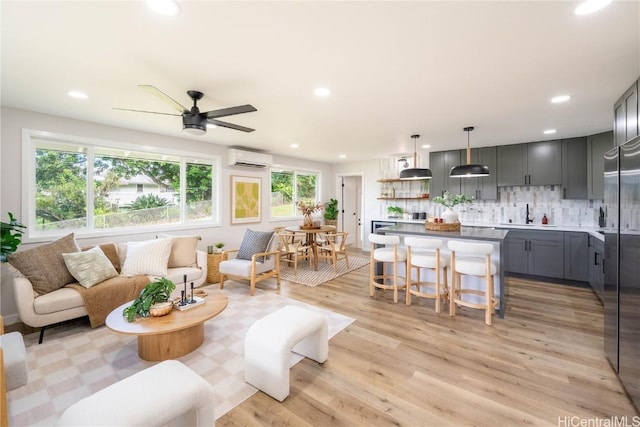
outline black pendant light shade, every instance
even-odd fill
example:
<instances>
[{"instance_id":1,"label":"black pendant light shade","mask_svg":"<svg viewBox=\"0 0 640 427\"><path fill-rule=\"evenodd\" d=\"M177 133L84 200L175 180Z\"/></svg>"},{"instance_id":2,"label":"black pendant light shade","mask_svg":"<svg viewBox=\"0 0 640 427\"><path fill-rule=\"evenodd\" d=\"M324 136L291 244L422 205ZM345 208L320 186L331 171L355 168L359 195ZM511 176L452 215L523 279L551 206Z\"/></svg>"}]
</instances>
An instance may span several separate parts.
<instances>
[{"instance_id":1,"label":"black pendant light shade","mask_svg":"<svg viewBox=\"0 0 640 427\"><path fill-rule=\"evenodd\" d=\"M419 179L428 179L432 178L432 174L430 170L425 168L417 168L417 139L421 135L413 135L410 137L414 139L414 167L402 170L400 174L400 178L409 180L412 179L418 180Z\"/></svg>"},{"instance_id":2,"label":"black pendant light shade","mask_svg":"<svg viewBox=\"0 0 640 427\"><path fill-rule=\"evenodd\" d=\"M475 164L471 164L471 154L469 142L469 133L474 130L474 127L466 127L463 129L468 135L467 158L467 164L456 166L450 169L450 177L464 178L489 176L490 172L488 166L484 165Z\"/></svg>"}]
</instances>

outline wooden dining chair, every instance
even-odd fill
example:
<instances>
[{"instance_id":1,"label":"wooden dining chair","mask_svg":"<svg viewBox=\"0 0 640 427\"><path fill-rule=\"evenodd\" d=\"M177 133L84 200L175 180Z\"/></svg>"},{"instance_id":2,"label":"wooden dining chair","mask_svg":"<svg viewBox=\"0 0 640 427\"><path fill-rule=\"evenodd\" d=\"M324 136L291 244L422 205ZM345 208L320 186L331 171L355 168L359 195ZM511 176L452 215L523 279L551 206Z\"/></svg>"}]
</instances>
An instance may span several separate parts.
<instances>
[{"instance_id":1,"label":"wooden dining chair","mask_svg":"<svg viewBox=\"0 0 640 427\"><path fill-rule=\"evenodd\" d=\"M285 262L294 267L294 274L297 274L297 270L298 262L301 261L308 260L311 269L312 263L312 254L311 247L304 244L304 238L293 232L283 232L279 234L280 242L280 252L281 262Z\"/></svg>"},{"instance_id":2,"label":"wooden dining chair","mask_svg":"<svg viewBox=\"0 0 640 427\"><path fill-rule=\"evenodd\" d=\"M324 243L321 244L318 249L318 255L319 259L324 259L331 262L333 265L334 272L337 272L337 262L341 259L345 260L347 268L349 268L349 262L346 247L346 242L348 234L347 232L337 232L333 233L326 233Z\"/></svg>"}]
</instances>

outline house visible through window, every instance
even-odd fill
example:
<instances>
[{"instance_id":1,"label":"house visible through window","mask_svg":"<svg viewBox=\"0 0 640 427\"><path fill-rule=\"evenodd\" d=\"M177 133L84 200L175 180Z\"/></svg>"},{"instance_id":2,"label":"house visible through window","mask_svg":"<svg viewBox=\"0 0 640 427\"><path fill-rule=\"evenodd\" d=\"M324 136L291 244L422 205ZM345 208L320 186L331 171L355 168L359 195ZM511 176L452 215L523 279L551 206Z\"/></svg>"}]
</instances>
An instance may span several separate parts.
<instances>
[{"instance_id":1,"label":"house visible through window","mask_svg":"<svg viewBox=\"0 0 640 427\"><path fill-rule=\"evenodd\" d=\"M34 178L26 177L25 182L33 182L35 188L30 188L28 230L30 236L59 233L61 231L96 232L107 230L186 224L195 221L219 222L219 213L213 195L217 193L214 181L218 158L201 158L165 153L126 150L105 144L95 145L70 138L57 138L43 137L34 132L28 142L34 161L25 172Z\"/></svg>"},{"instance_id":2,"label":"house visible through window","mask_svg":"<svg viewBox=\"0 0 640 427\"><path fill-rule=\"evenodd\" d=\"M282 218L302 216L296 206L299 201L318 201L319 190L318 185L319 182L318 173L312 172L278 169L280 170L272 169L271 174L271 218Z\"/></svg>"}]
</instances>

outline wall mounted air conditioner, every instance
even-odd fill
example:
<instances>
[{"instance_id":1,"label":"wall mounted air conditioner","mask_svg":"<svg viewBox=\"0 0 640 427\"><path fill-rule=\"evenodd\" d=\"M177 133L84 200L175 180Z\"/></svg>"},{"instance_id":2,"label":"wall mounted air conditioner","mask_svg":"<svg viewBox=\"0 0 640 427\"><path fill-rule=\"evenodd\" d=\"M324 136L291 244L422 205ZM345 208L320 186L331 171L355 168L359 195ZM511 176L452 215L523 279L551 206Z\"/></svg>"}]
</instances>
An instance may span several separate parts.
<instances>
[{"instance_id":1,"label":"wall mounted air conditioner","mask_svg":"<svg viewBox=\"0 0 640 427\"><path fill-rule=\"evenodd\" d=\"M273 163L273 155L236 149L228 149L227 154L227 164L230 166L237 166L257 168L265 168Z\"/></svg>"}]
</instances>

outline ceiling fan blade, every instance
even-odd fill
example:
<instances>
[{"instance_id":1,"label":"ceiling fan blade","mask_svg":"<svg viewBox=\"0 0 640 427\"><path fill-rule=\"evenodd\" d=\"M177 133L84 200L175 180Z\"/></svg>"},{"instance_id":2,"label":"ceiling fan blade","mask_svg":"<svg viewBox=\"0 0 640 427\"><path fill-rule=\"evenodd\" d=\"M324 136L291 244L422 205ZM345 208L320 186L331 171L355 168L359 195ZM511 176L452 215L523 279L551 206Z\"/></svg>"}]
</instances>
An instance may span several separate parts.
<instances>
[{"instance_id":1,"label":"ceiling fan blade","mask_svg":"<svg viewBox=\"0 0 640 427\"><path fill-rule=\"evenodd\" d=\"M166 113L149 111L141 110L130 109L120 108L115 108L115 107L112 109L116 110L127 111L138 112L147 113L164 115L175 116L181 116L181 114Z\"/></svg>"},{"instance_id":2,"label":"ceiling fan blade","mask_svg":"<svg viewBox=\"0 0 640 427\"><path fill-rule=\"evenodd\" d=\"M221 127L237 130L245 132L253 132L255 129L250 128L222 121L221 121L214 119L208 119L208 122Z\"/></svg>"},{"instance_id":3,"label":"ceiling fan blade","mask_svg":"<svg viewBox=\"0 0 640 427\"><path fill-rule=\"evenodd\" d=\"M244 105L215 110L209 111L205 113L207 118L211 119L233 115L251 112L257 111L257 109L249 104Z\"/></svg>"},{"instance_id":4,"label":"ceiling fan blade","mask_svg":"<svg viewBox=\"0 0 640 427\"><path fill-rule=\"evenodd\" d=\"M189 111L189 109L185 107L178 102L155 87L151 85L139 85L140 88L157 97L181 113Z\"/></svg>"}]
</instances>

